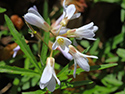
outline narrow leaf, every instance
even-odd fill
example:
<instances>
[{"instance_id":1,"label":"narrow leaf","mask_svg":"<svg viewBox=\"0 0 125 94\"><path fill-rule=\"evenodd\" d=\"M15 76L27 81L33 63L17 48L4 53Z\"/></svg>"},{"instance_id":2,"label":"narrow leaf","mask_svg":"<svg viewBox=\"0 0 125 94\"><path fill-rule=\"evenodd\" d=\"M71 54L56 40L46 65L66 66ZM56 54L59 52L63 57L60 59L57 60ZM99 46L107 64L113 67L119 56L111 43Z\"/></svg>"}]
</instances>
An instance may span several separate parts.
<instances>
[{"instance_id":1,"label":"narrow leaf","mask_svg":"<svg viewBox=\"0 0 125 94\"><path fill-rule=\"evenodd\" d=\"M16 40L16 42L20 47L21 49L30 60L32 64L36 67L39 72L40 72L40 69L35 58L30 49L30 48L26 43L24 37L21 37L21 36L18 32L14 27L14 26L11 21L7 15L5 15L5 19L9 29L10 29L10 31L13 36Z\"/></svg>"},{"instance_id":2,"label":"narrow leaf","mask_svg":"<svg viewBox=\"0 0 125 94\"><path fill-rule=\"evenodd\" d=\"M29 76L34 75L40 76L39 73L36 72L32 70L21 68L18 67L5 65L6 66L0 66L0 72L3 73L7 73L16 74L27 75L31 75Z\"/></svg>"}]
</instances>

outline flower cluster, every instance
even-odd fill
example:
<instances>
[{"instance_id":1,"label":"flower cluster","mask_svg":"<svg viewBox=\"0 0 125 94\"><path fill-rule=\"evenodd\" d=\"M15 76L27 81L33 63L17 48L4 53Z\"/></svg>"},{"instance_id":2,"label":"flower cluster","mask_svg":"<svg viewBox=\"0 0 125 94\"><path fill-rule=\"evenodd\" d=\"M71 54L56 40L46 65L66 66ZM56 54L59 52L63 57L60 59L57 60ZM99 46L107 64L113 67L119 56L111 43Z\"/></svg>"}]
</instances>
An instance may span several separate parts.
<instances>
[{"instance_id":1,"label":"flower cluster","mask_svg":"<svg viewBox=\"0 0 125 94\"><path fill-rule=\"evenodd\" d=\"M28 25L30 24L42 29L47 32L51 32L55 38L55 42L53 44L51 48L52 49L51 53L52 55L53 50L60 50L65 57L70 60L73 60L74 58L74 71L73 75L75 79L75 75L77 66L77 63L83 70L88 71L90 70L90 66L89 66L87 57L93 58L97 58L95 59L99 58L95 56L89 56L81 53L73 46L71 41L70 38L75 38L79 40L83 39L84 38L90 40L95 40L97 39L93 38L95 35L95 33L98 29L98 27L93 25L95 24L92 22L86 25L79 28L72 29L66 28L66 26L70 19L71 20L77 18L81 15L80 13L76 13L76 9L74 4L71 4L67 6L65 4L65 0L63 2L63 10L64 10L62 15L58 18L56 22L55 22L50 26L43 18L38 12L36 6L34 6L28 9L28 13L25 14L24 17L25 20ZM56 76L56 74L54 70L55 59L54 59L51 54L50 57L47 58L46 62L46 66L42 74L40 81L40 88L43 89L46 87L47 87L49 91L53 92L55 88L56 84L56 80L59 85L61 84L59 79ZM19 49L19 46L13 50L15 51L14 56L14 58L16 54ZM30 28L33 32L34 32L32 28Z\"/></svg>"}]
</instances>

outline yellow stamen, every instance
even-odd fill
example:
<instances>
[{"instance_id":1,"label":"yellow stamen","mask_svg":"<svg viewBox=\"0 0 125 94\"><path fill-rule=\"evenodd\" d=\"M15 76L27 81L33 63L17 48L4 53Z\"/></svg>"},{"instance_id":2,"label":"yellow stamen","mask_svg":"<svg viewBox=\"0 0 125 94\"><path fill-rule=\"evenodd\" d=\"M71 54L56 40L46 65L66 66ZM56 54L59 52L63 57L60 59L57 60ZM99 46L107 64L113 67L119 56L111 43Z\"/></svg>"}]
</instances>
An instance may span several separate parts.
<instances>
[{"instance_id":1,"label":"yellow stamen","mask_svg":"<svg viewBox=\"0 0 125 94\"><path fill-rule=\"evenodd\" d=\"M58 44L63 44L64 43L64 39L62 38L60 38L57 40Z\"/></svg>"}]
</instances>

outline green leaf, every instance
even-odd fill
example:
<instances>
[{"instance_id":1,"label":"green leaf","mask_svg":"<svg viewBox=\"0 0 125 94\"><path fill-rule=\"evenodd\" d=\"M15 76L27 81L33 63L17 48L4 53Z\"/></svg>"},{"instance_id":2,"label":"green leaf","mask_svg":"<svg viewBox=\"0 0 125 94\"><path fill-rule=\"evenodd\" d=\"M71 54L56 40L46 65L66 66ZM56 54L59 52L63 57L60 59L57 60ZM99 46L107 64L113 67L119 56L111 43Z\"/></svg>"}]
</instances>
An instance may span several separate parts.
<instances>
[{"instance_id":1,"label":"green leaf","mask_svg":"<svg viewBox=\"0 0 125 94\"><path fill-rule=\"evenodd\" d=\"M97 39L91 47L90 52L91 54L95 54L96 51L98 47L98 45L100 41L100 39Z\"/></svg>"},{"instance_id":2,"label":"green leaf","mask_svg":"<svg viewBox=\"0 0 125 94\"><path fill-rule=\"evenodd\" d=\"M1 8L0 6L0 13L2 13L6 11L6 9L5 8Z\"/></svg>"},{"instance_id":3,"label":"green leaf","mask_svg":"<svg viewBox=\"0 0 125 94\"><path fill-rule=\"evenodd\" d=\"M112 49L114 49L118 46L117 45L124 41L124 33L120 33L120 34L114 37L111 42L112 44Z\"/></svg>"},{"instance_id":4,"label":"green leaf","mask_svg":"<svg viewBox=\"0 0 125 94\"><path fill-rule=\"evenodd\" d=\"M87 48L90 44L89 45L89 41L85 40L81 40L83 41L80 41L80 43L83 47Z\"/></svg>"},{"instance_id":5,"label":"green leaf","mask_svg":"<svg viewBox=\"0 0 125 94\"><path fill-rule=\"evenodd\" d=\"M114 94L125 94L125 88L123 91L117 92Z\"/></svg>"},{"instance_id":6,"label":"green leaf","mask_svg":"<svg viewBox=\"0 0 125 94\"><path fill-rule=\"evenodd\" d=\"M124 22L125 20L125 9L121 9L121 21Z\"/></svg>"},{"instance_id":7,"label":"green leaf","mask_svg":"<svg viewBox=\"0 0 125 94\"><path fill-rule=\"evenodd\" d=\"M43 10L44 8L43 12L43 16L46 22L48 18L48 0L44 0L44 3Z\"/></svg>"},{"instance_id":8,"label":"green leaf","mask_svg":"<svg viewBox=\"0 0 125 94\"><path fill-rule=\"evenodd\" d=\"M122 0L121 6L124 10L125 8L125 0Z\"/></svg>"},{"instance_id":9,"label":"green leaf","mask_svg":"<svg viewBox=\"0 0 125 94\"><path fill-rule=\"evenodd\" d=\"M46 92L47 91L38 90L37 91L25 92L21 93L24 94L45 94Z\"/></svg>"},{"instance_id":10,"label":"green leaf","mask_svg":"<svg viewBox=\"0 0 125 94\"><path fill-rule=\"evenodd\" d=\"M24 37L21 37L21 36L18 32L14 27L14 26L11 21L7 15L5 15L5 19L9 29L10 29L10 31L13 36L16 40L16 42L20 47L21 49L30 60L32 64L36 67L39 72L41 72L41 71L34 56L31 51L30 48L26 43Z\"/></svg>"},{"instance_id":11,"label":"green leaf","mask_svg":"<svg viewBox=\"0 0 125 94\"><path fill-rule=\"evenodd\" d=\"M119 48L116 53L120 56L120 57L125 58L125 49L121 48Z\"/></svg>"},{"instance_id":12,"label":"green leaf","mask_svg":"<svg viewBox=\"0 0 125 94\"><path fill-rule=\"evenodd\" d=\"M31 76L29 75L35 75L40 76L39 73L36 72L32 70L21 68L13 66L9 66L5 65L6 66L0 66L0 72L3 73L7 73L16 74L27 75Z\"/></svg>"},{"instance_id":13,"label":"green leaf","mask_svg":"<svg viewBox=\"0 0 125 94\"><path fill-rule=\"evenodd\" d=\"M117 62L119 59L119 57L111 57L113 58L109 58L104 61L106 62Z\"/></svg>"},{"instance_id":14,"label":"green leaf","mask_svg":"<svg viewBox=\"0 0 125 94\"><path fill-rule=\"evenodd\" d=\"M112 67L117 66L117 63L113 63L115 64L106 64L100 65L90 66L90 71L97 70L101 70ZM76 74L80 74L78 73L85 71L81 68L79 68L76 70ZM69 74L68 72L68 75L72 75L74 70L71 70Z\"/></svg>"},{"instance_id":15,"label":"green leaf","mask_svg":"<svg viewBox=\"0 0 125 94\"><path fill-rule=\"evenodd\" d=\"M30 88L30 82L29 81L25 83L22 85L22 90L25 90Z\"/></svg>"},{"instance_id":16,"label":"green leaf","mask_svg":"<svg viewBox=\"0 0 125 94\"><path fill-rule=\"evenodd\" d=\"M101 81L105 86L110 87L115 87L116 86L117 87L122 85L123 83L123 82L117 79L116 75L112 74L106 76L102 79L101 80Z\"/></svg>"},{"instance_id":17,"label":"green leaf","mask_svg":"<svg viewBox=\"0 0 125 94\"><path fill-rule=\"evenodd\" d=\"M86 89L83 94L112 94L110 92L114 91L118 88L116 87L109 88L102 86L96 85L96 86L90 89Z\"/></svg>"}]
</instances>

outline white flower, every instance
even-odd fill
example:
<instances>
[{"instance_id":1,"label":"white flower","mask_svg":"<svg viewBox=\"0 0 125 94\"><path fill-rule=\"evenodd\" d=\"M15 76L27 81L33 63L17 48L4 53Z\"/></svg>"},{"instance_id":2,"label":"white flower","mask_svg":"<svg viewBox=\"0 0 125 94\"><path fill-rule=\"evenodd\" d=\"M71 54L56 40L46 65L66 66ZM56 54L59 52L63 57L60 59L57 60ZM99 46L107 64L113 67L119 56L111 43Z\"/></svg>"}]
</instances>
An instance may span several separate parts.
<instances>
[{"instance_id":1,"label":"white flower","mask_svg":"<svg viewBox=\"0 0 125 94\"><path fill-rule=\"evenodd\" d=\"M42 29L45 31L49 31L50 29L50 27L47 22L46 23L42 16L38 13L37 9L34 5L34 7L32 7L28 9L28 14L27 12L24 16L24 19L30 24Z\"/></svg>"},{"instance_id":2,"label":"white flower","mask_svg":"<svg viewBox=\"0 0 125 94\"><path fill-rule=\"evenodd\" d=\"M13 54L13 58L15 58L17 54L17 53L20 49L20 46L19 45L13 49L14 53Z\"/></svg>"},{"instance_id":3,"label":"white flower","mask_svg":"<svg viewBox=\"0 0 125 94\"><path fill-rule=\"evenodd\" d=\"M75 37L80 40L83 38L90 40L95 40L97 39L93 38L95 35L95 33L98 29L98 27L93 25L95 24L92 22L88 24L77 29L74 29L67 31L67 37Z\"/></svg>"},{"instance_id":4,"label":"white flower","mask_svg":"<svg viewBox=\"0 0 125 94\"><path fill-rule=\"evenodd\" d=\"M62 49L67 52L69 51L69 48L68 47L71 43L71 41L67 38L59 36L57 36L56 39L57 40L53 43L52 48L54 50L58 47L60 46L61 48Z\"/></svg>"},{"instance_id":5,"label":"white flower","mask_svg":"<svg viewBox=\"0 0 125 94\"><path fill-rule=\"evenodd\" d=\"M60 81L56 76L54 69L55 59L51 57L48 57L47 60L46 66L43 72L42 76L40 80L40 88L43 89L46 87L47 87L49 91L53 92L55 88L56 84L56 82L57 80L57 82L60 86ZM54 80L56 79L56 81Z\"/></svg>"},{"instance_id":6,"label":"white flower","mask_svg":"<svg viewBox=\"0 0 125 94\"><path fill-rule=\"evenodd\" d=\"M74 62L74 71L73 75L75 79L76 70L77 66L77 63L83 70L88 71L90 70L90 67L88 63L88 59L86 57L94 58L98 59L98 57L96 56L91 56L80 53L77 49L76 51L76 48L71 45L69 45L69 53L73 56Z\"/></svg>"},{"instance_id":7,"label":"white flower","mask_svg":"<svg viewBox=\"0 0 125 94\"><path fill-rule=\"evenodd\" d=\"M60 24L63 26L66 26L69 20L74 19L80 17L81 13L77 13L75 14L76 9L74 4L70 4L69 6L66 6L65 3L66 0L63 1L63 6L64 10L63 13L63 17L64 17Z\"/></svg>"}]
</instances>

